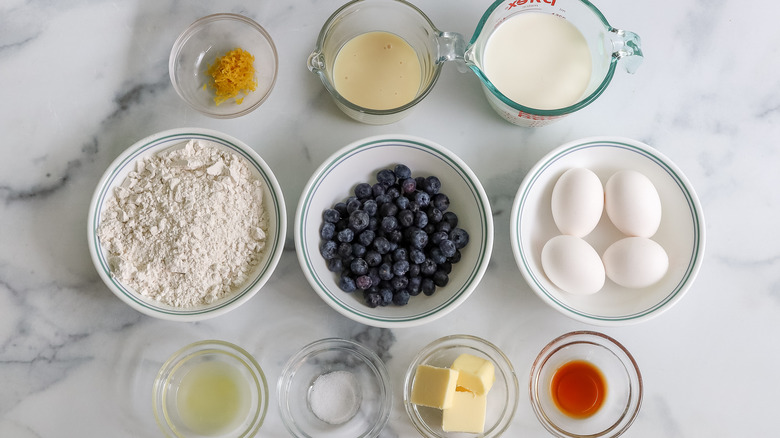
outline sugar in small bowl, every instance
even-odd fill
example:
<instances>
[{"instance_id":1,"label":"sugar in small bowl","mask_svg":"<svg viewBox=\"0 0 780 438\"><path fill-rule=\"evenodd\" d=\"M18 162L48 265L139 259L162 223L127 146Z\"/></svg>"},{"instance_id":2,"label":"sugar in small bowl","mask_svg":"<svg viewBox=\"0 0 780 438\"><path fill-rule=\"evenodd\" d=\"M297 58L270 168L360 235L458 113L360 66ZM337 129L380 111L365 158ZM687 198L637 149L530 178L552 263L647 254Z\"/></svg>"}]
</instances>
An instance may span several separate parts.
<instances>
[{"instance_id":1,"label":"sugar in small bowl","mask_svg":"<svg viewBox=\"0 0 780 438\"><path fill-rule=\"evenodd\" d=\"M285 427L295 437L339 438L348 437L373 438L380 434L388 422L393 398L391 384L387 369L377 354L357 342L345 339L329 338L309 343L289 359L282 372L277 389L280 412Z\"/></svg>"},{"instance_id":2,"label":"sugar in small bowl","mask_svg":"<svg viewBox=\"0 0 780 438\"><path fill-rule=\"evenodd\" d=\"M269 394L266 379L262 369L250 353L232 343L216 340L205 340L188 345L175 353L163 364L154 382L154 413L159 427L165 436L181 438L210 437L254 437L262 425L268 408Z\"/></svg>"}]
</instances>

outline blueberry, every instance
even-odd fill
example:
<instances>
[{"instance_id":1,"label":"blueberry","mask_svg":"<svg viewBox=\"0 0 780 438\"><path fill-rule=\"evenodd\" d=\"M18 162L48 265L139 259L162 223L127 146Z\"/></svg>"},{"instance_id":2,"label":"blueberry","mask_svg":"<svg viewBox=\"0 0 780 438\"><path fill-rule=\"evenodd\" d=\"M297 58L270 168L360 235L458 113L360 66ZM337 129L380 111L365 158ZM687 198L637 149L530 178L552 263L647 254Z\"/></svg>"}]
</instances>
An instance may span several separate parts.
<instances>
[{"instance_id":1,"label":"blueberry","mask_svg":"<svg viewBox=\"0 0 780 438\"><path fill-rule=\"evenodd\" d=\"M409 258L411 262L415 264L419 264L423 263L425 259L425 255L423 251L421 249L413 248L409 250Z\"/></svg>"},{"instance_id":2,"label":"blueberry","mask_svg":"<svg viewBox=\"0 0 780 438\"><path fill-rule=\"evenodd\" d=\"M367 212L363 210L355 210L350 214L348 222L349 228L356 232L362 231L368 227L370 218Z\"/></svg>"},{"instance_id":3,"label":"blueberry","mask_svg":"<svg viewBox=\"0 0 780 438\"><path fill-rule=\"evenodd\" d=\"M352 255L352 245L349 243L344 243L338 244L338 248L337 250L338 256L342 258L343 259L350 258Z\"/></svg>"},{"instance_id":4,"label":"blueberry","mask_svg":"<svg viewBox=\"0 0 780 438\"><path fill-rule=\"evenodd\" d=\"M377 197L381 195L385 194L386 190L385 186L379 183L377 183L372 186L372 193L374 197Z\"/></svg>"},{"instance_id":5,"label":"blueberry","mask_svg":"<svg viewBox=\"0 0 780 438\"><path fill-rule=\"evenodd\" d=\"M453 227L450 224L450 223L445 220L443 220L437 224L436 225L436 230L438 231L442 231L448 234L448 236Z\"/></svg>"},{"instance_id":6,"label":"blueberry","mask_svg":"<svg viewBox=\"0 0 780 438\"><path fill-rule=\"evenodd\" d=\"M354 280L350 277L346 276L342 276L339 283L339 288L345 292L352 292L356 290L356 285Z\"/></svg>"},{"instance_id":7,"label":"blueberry","mask_svg":"<svg viewBox=\"0 0 780 438\"><path fill-rule=\"evenodd\" d=\"M374 216L377 214L378 210L378 206L377 202L373 199L368 199L363 202L362 208L363 212L364 210L369 217Z\"/></svg>"},{"instance_id":8,"label":"blueberry","mask_svg":"<svg viewBox=\"0 0 780 438\"><path fill-rule=\"evenodd\" d=\"M372 292L364 295L364 300L367 306L374 308L380 305L382 301L382 296L377 290L376 292Z\"/></svg>"},{"instance_id":9,"label":"blueberry","mask_svg":"<svg viewBox=\"0 0 780 438\"><path fill-rule=\"evenodd\" d=\"M405 209L398 212L397 217L400 226L406 228L413 225L414 221L414 213L407 209Z\"/></svg>"},{"instance_id":10,"label":"blueberry","mask_svg":"<svg viewBox=\"0 0 780 438\"><path fill-rule=\"evenodd\" d=\"M454 243L457 249L462 249L468 244L469 240L469 236L467 232L461 228L454 228L450 233L450 238Z\"/></svg>"},{"instance_id":11,"label":"blueberry","mask_svg":"<svg viewBox=\"0 0 780 438\"><path fill-rule=\"evenodd\" d=\"M398 208L393 202L387 202L379 206L379 216L382 217L391 216L395 216L398 212Z\"/></svg>"},{"instance_id":12,"label":"blueberry","mask_svg":"<svg viewBox=\"0 0 780 438\"><path fill-rule=\"evenodd\" d=\"M427 276L431 276L436 272L437 268L437 264L433 260L429 259L425 259L420 265L420 271L422 275Z\"/></svg>"},{"instance_id":13,"label":"blueberry","mask_svg":"<svg viewBox=\"0 0 780 438\"><path fill-rule=\"evenodd\" d=\"M438 265L438 270L442 271L448 274L451 273L452 269L452 263L450 262L446 262Z\"/></svg>"},{"instance_id":14,"label":"blueberry","mask_svg":"<svg viewBox=\"0 0 780 438\"><path fill-rule=\"evenodd\" d=\"M449 279L447 273L443 271L439 270L437 270L434 274L432 278L435 285L441 287L443 287L447 285Z\"/></svg>"},{"instance_id":15,"label":"blueberry","mask_svg":"<svg viewBox=\"0 0 780 438\"><path fill-rule=\"evenodd\" d=\"M451 227L454 228L458 225L458 217L454 212L448 211L443 214L443 220L450 224Z\"/></svg>"},{"instance_id":16,"label":"blueberry","mask_svg":"<svg viewBox=\"0 0 780 438\"><path fill-rule=\"evenodd\" d=\"M432 223L429 222L423 229L426 234L431 235L436 231L436 225Z\"/></svg>"},{"instance_id":17,"label":"blueberry","mask_svg":"<svg viewBox=\"0 0 780 438\"><path fill-rule=\"evenodd\" d=\"M367 275L361 275L356 278L355 281L356 288L363 290L367 290L368 289L372 286L372 282L371 278Z\"/></svg>"},{"instance_id":18,"label":"blueberry","mask_svg":"<svg viewBox=\"0 0 780 438\"><path fill-rule=\"evenodd\" d=\"M397 178L401 180L403 180L411 177L411 171L409 167L403 164L399 164L395 166L394 173Z\"/></svg>"},{"instance_id":19,"label":"blueberry","mask_svg":"<svg viewBox=\"0 0 780 438\"><path fill-rule=\"evenodd\" d=\"M417 188L416 181L412 178L407 178L402 181L401 186L402 192L408 194L413 193L415 192Z\"/></svg>"},{"instance_id":20,"label":"blueberry","mask_svg":"<svg viewBox=\"0 0 780 438\"><path fill-rule=\"evenodd\" d=\"M395 262L392 256L393 255L389 253L382 256L382 262L391 266Z\"/></svg>"},{"instance_id":21,"label":"blueberry","mask_svg":"<svg viewBox=\"0 0 780 438\"><path fill-rule=\"evenodd\" d=\"M394 277L392 267L390 264L384 263L379 266L378 274L380 279L383 280L390 280Z\"/></svg>"},{"instance_id":22,"label":"blueberry","mask_svg":"<svg viewBox=\"0 0 780 438\"><path fill-rule=\"evenodd\" d=\"M419 277L419 276L421 272L420 265L418 264L410 264L408 275L409 275L410 279L415 277Z\"/></svg>"},{"instance_id":23,"label":"blueberry","mask_svg":"<svg viewBox=\"0 0 780 438\"><path fill-rule=\"evenodd\" d=\"M372 195L372 188L370 184L366 183L360 183L355 186L354 191L355 196L359 199L366 199Z\"/></svg>"},{"instance_id":24,"label":"blueberry","mask_svg":"<svg viewBox=\"0 0 780 438\"><path fill-rule=\"evenodd\" d=\"M409 303L410 296L410 292L405 289L395 291L392 301L395 305L399 306L403 306Z\"/></svg>"},{"instance_id":25,"label":"blueberry","mask_svg":"<svg viewBox=\"0 0 780 438\"><path fill-rule=\"evenodd\" d=\"M379 226L379 219L376 217L370 217L369 220L369 224L367 228L370 230L374 231L378 230Z\"/></svg>"},{"instance_id":26,"label":"blueberry","mask_svg":"<svg viewBox=\"0 0 780 438\"><path fill-rule=\"evenodd\" d=\"M403 232L398 229L396 229L386 234L387 239L391 242L391 250L394 251L403 240Z\"/></svg>"},{"instance_id":27,"label":"blueberry","mask_svg":"<svg viewBox=\"0 0 780 438\"><path fill-rule=\"evenodd\" d=\"M368 274L367 274L371 281L372 286L377 286L380 282L381 280L378 274L379 269L376 267L372 267L371 269L370 267Z\"/></svg>"},{"instance_id":28,"label":"blueberry","mask_svg":"<svg viewBox=\"0 0 780 438\"><path fill-rule=\"evenodd\" d=\"M350 269L353 274L360 276L368 274L368 266L367 262L363 259L358 257L352 260L350 264Z\"/></svg>"},{"instance_id":29,"label":"blueberry","mask_svg":"<svg viewBox=\"0 0 780 438\"><path fill-rule=\"evenodd\" d=\"M401 191L399 187L395 186L390 186L387 190L386 194L390 196L393 200L397 198L401 195Z\"/></svg>"},{"instance_id":30,"label":"blueberry","mask_svg":"<svg viewBox=\"0 0 780 438\"><path fill-rule=\"evenodd\" d=\"M409 205L409 199L405 196L400 196L395 199L395 203L397 207L401 210L407 209Z\"/></svg>"},{"instance_id":31,"label":"blueberry","mask_svg":"<svg viewBox=\"0 0 780 438\"><path fill-rule=\"evenodd\" d=\"M429 206L426 212L428 216L430 222L435 223L439 223L443 219L443 215L442 211L437 208L433 206Z\"/></svg>"},{"instance_id":32,"label":"blueberry","mask_svg":"<svg viewBox=\"0 0 780 438\"><path fill-rule=\"evenodd\" d=\"M351 242L354 238L354 234L353 230L349 228L346 228L340 231L339 231L337 235L337 239L338 241L343 243L347 243Z\"/></svg>"},{"instance_id":33,"label":"blueberry","mask_svg":"<svg viewBox=\"0 0 780 438\"><path fill-rule=\"evenodd\" d=\"M338 222L341 218L341 214L336 209L330 208L331 209L326 209L323 213L323 220L328 223L334 223Z\"/></svg>"},{"instance_id":34,"label":"blueberry","mask_svg":"<svg viewBox=\"0 0 780 438\"><path fill-rule=\"evenodd\" d=\"M407 287L407 289L409 292L411 296L418 296L421 291L421 289L422 277L413 277L409 279L409 283Z\"/></svg>"},{"instance_id":35,"label":"blueberry","mask_svg":"<svg viewBox=\"0 0 780 438\"><path fill-rule=\"evenodd\" d=\"M441 187L441 183L438 177L434 176L430 176L426 178L423 188L425 192L431 195L435 195L440 192Z\"/></svg>"},{"instance_id":36,"label":"blueberry","mask_svg":"<svg viewBox=\"0 0 780 438\"><path fill-rule=\"evenodd\" d=\"M388 187L395 183L396 177L393 171L389 169L383 169L377 173L376 178L378 183L382 184Z\"/></svg>"},{"instance_id":37,"label":"blueberry","mask_svg":"<svg viewBox=\"0 0 780 438\"><path fill-rule=\"evenodd\" d=\"M419 228L425 228L428 224L429 219L427 215L424 211L417 211L415 214L415 218L414 225Z\"/></svg>"},{"instance_id":38,"label":"blueberry","mask_svg":"<svg viewBox=\"0 0 780 438\"><path fill-rule=\"evenodd\" d=\"M365 246L357 242L353 242L352 245L352 254L356 257L362 257L366 254L367 250Z\"/></svg>"},{"instance_id":39,"label":"blueberry","mask_svg":"<svg viewBox=\"0 0 780 438\"><path fill-rule=\"evenodd\" d=\"M375 238L373 244L374 248L378 253L383 255L388 253L391 249L390 250L391 245L389 240L382 236Z\"/></svg>"},{"instance_id":40,"label":"blueberry","mask_svg":"<svg viewBox=\"0 0 780 438\"><path fill-rule=\"evenodd\" d=\"M433 206L442 212L446 211L449 207L450 201L447 195L442 193L438 193L433 197L432 202Z\"/></svg>"},{"instance_id":41,"label":"blueberry","mask_svg":"<svg viewBox=\"0 0 780 438\"><path fill-rule=\"evenodd\" d=\"M348 215L346 203L344 202L339 202L334 205L333 209L337 211L339 214L342 219Z\"/></svg>"},{"instance_id":42,"label":"blueberry","mask_svg":"<svg viewBox=\"0 0 780 438\"><path fill-rule=\"evenodd\" d=\"M436 265L446 262L447 260L446 256L444 256L443 252L437 247L432 247L428 252L428 256Z\"/></svg>"},{"instance_id":43,"label":"blueberry","mask_svg":"<svg viewBox=\"0 0 780 438\"><path fill-rule=\"evenodd\" d=\"M346 203L347 207L347 213L351 213L357 210L361 207L361 202L355 197L350 197L347 201Z\"/></svg>"},{"instance_id":44,"label":"blueberry","mask_svg":"<svg viewBox=\"0 0 780 438\"><path fill-rule=\"evenodd\" d=\"M372 245L371 244L375 238L375 232L369 229L367 229L363 231L358 235L358 242L363 245L366 246Z\"/></svg>"},{"instance_id":45,"label":"blueberry","mask_svg":"<svg viewBox=\"0 0 780 438\"><path fill-rule=\"evenodd\" d=\"M457 263L461 260L461 252L458 250L456 250L456 253L448 259L449 262L454 264Z\"/></svg>"},{"instance_id":46,"label":"blueberry","mask_svg":"<svg viewBox=\"0 0 780 438\"><path fill-rule=\"evenodd\" d=\"M320 248L320 252L323 257L328 260L335 258L337 254L338 246L336 242L332 240L328 240L321 244Z\"/></svg>"},{"instance_id":47,"label":"blueberry","mask_svg":"<svg viewBox=\"0 0 780 438\"><path fill-rule=\"evenodd\" d=\"M383 232L388 233L393 231L397 229L398 225L398 219L394 216L385 216L382 220L380 228Z\"/></svg>"},{"instance_id":48,"label":"blueberry","mask_svg":"<svg viewBox=\"0 0 780 438\"><path fill-rule=\"evenodd\" d=\"M390 281L391 286L393 290L398 290L402 289L407 288L409 280L406 276L394 276Z\"/></svg>"},{"instance_id":49,"label":"blueberry","mask_svg":"<svg viewBox=\"0 0 780 438\"><path fill-rule=\"evenodd\" d=\"M430 196L427 192L421 191L416 191L414 201L420 208L424 208L428 206L430 202Z\"/></svg>"},{"instance_id":50,"label":"blueberry","mask_svg":"<svg viewBox=\"0 0 780 438\"><path fill-rule=\"evenodd\" d=\"M386 288L382 288L379 290L380 296L381 294L382 301L380 302L380 306L386 306L392 303L393 295L393 293L391 289Z\"/></svg>"},{"instance_id":51,"label":"blueberry","mask_svg":"<svg viewBox=\"0 0 780 438\"><path fill-rule=\"evenodd\" d=\"M424 249L428 242L428 235L422 230L418 228L414 228L410 236L409 241L412 247L419 249Z\"/></svg>"},{"instance_id":52,"label":"blueberry","mask_svg":"<svg viewBox=\"0 0 780 438\"><path fill-rule=\"evenodd\" d=\"M388 195L387 194L383 194L376 197L375 200L377 204L377 205L381 207L382 205L387 203L392 202L392 198Z\"/></svg>"},{"instance_id":53,"label":"blueberry","mask_svg":"<svg viewBox=\"0 0 780 438\"><path fill-rule=\"evenodd\" d=\"M420 176L415 178L416 185L421 191L425 183L425 177Z\"/></svg>"},{"instance_id":54,"label":"blueberry","mask_svg":"<svg viewBox=\"0 0 780 438\"><path fill-rule=\"evenodd\" d=\"M449 236L447 232L441 231L437 231L433 233L432 233L430 237L430 242L433 244L438 246L443 240L445 240L449 239Z\"/></svg>"},{"instance_id":55,"label":"blueberry","mask_svg":"<svg viewBox=\"0 0 780 438\"><path fill-rule=\"evenodd\" d=\"M343 268L343 264L341 259L337 257L335 257L328 260L328 267L329 271L336 273L338 273L342 272Z\"/></svg>"},{"instance_id":56,"label":"blueberry","mask_svg":"<svg viewBox=\"0 0 780 438\"><path fill-rule=\"evenodd\" d=\"M421 291L427 296L431 296L435 292L436 286L432 278L423 278L421 282Z\"/></svg>"},{"instance_id":57,"label":"blueberry","mask_svg":"<svg viewBox=\"0 0 780 438\"><path fill-rule=\"evenodd\" d=\"M403 247L400 247L393 251L393 260L396 261L401 261L408 260L409 255L408 252L407 248Z\"/></svg>"},{"instance_id":58,"label":"blueberry","mask_svg":"<svg viewBox=\"0 0 780 438\"><path fill-rule=\"evenodd\" d=\"M447 239L443 240L439 243L439 248L444 257L448 258L453 256L457 250L455 243L451 240Z\"/></svg>"},{"instance_id":59,"label":"blueberry","mask_svg":"<svg viewBox=\"0 0 780 438\"><path fill-rule=\"evenodd\" d=\"M402 260L394 263L392 267L393 274L396 276L403 276L408 273L410 268L410 264L407 260Z\"/></svg>"},{"instance_id":60,"label":"blueberry","mask_svg":"<svg viewBox=\"0 0 780 438\"><path fill-rule=\"evenodd\" d=\"M334 223L330 222L323 222L320 231L320 237L324 240L332 240L335 235L335 231L336 227Z\"/></svg>"}]
</instances>

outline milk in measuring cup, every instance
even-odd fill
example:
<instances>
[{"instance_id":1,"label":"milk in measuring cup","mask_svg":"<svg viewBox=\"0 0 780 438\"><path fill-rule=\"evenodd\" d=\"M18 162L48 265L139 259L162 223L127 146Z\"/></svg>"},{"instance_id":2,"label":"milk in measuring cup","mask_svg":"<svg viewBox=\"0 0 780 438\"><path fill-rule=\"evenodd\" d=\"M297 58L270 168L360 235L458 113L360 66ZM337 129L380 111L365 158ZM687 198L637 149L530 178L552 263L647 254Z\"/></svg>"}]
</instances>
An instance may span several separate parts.
<instances>
[{"instance_id":1,"label":"milk in measuring cup","mask_svg":"<svg viewBox=\"0 0 780 438\"><path fill-rule=\"evenodd\" d=\"M545 110L564 108L577 103L582 97L589 83L592 69L590 52L585 38L579 30L567 20L550 14L530 12L515 15L500 24L487 41L484 51L484 71L486 76L500 92L513 101L527 107Z\"/></svg>"}]
</instances>

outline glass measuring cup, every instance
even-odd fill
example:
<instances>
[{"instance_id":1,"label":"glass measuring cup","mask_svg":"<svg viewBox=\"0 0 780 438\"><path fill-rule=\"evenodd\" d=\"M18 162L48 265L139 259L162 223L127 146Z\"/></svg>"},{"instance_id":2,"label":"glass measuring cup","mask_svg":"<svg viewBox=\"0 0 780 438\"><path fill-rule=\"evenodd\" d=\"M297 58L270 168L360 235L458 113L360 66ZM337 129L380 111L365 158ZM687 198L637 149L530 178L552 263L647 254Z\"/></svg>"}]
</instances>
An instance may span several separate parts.
<instances>
[{"instance_id":1,"label":"glass measuring cup","mask_svg":"<svg viewBox=\"0 0 780 438\"><path fill-rule=\"evenodd\" d=\"M356 120L370 124L386 124L395 122L401 119L431 91L440 74L442 62L448 59L439 56L440 38L446 38L447 34L440 32L423 12L413 5L403 0L354 0L344 5L333 13L324 25L319 35L315 49L308 57L307 64L309 70L318 75L338 107L346 114ZM336 58L343 45L358 35L376 31L394 34L405 40L414 50L421 65L421 80L419 88L411 101L396 108L380 110L362 107L347 100L335 87L333 73Z\"/></svg>"},{"instance_id":2,"label":"glass measuring cup","mask_svg":"<svg viewBox=\"0 0 780 438\"><path fill-rule=\"evenodd\" d=\"M530 127L543 126L583 108L600 96L612 79L619 61L628 73L634 73L641 63L643 57L639 36L632 32L613 28L599 10L587 0L497 0L490 6L481 19L466 49L463 59L480 79L486 96L490 104L497 113L513 124ZM565 107L553 109L538 109L525 106L509 98L496 88L484 71L485 49L491 37L500 25L519 14L538 13L553 15L566 20L575 26L585 38L591 57L591 72L590 79L581 98L575 103ZM527 44L532 41L517 41Z\"/></svg>"}]
</instances>

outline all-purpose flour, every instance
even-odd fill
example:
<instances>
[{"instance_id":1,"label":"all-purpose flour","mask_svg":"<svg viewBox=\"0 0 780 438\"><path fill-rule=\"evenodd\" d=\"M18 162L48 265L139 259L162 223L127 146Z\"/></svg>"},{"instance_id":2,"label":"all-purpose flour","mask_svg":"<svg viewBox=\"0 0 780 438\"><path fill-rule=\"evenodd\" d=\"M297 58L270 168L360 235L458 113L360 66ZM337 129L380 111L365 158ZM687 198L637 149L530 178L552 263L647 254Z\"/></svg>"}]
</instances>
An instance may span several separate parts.
<instances>
[{"instance_id":1,"label":"all-purpose flour","mask_svg":"<svg viewBox=\"0 0 780 438\"><path fill-rule=\"evenodd\" d=\"M107 202L98 233L102 245L109 253L108 260L112 273L120 282L131 287L141 294L172 306L185 307L212 302L238 289L247 281L252 269L258 262L266 242L267 218L262 205L262 184L251 172L245 160L234 153L224 151L209 142L193 140L181 148L138 160L135 168Z\"/></svg>"}]
</instances>

